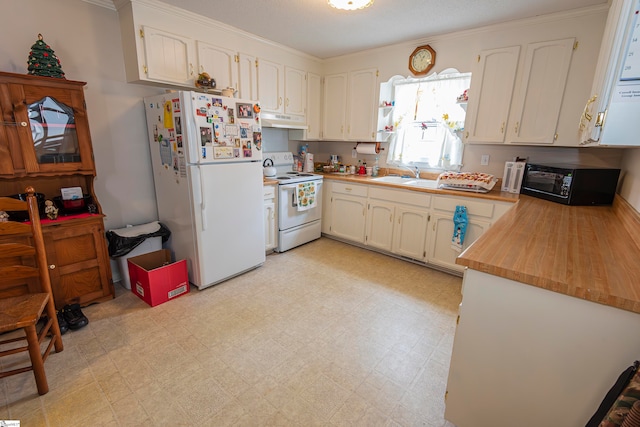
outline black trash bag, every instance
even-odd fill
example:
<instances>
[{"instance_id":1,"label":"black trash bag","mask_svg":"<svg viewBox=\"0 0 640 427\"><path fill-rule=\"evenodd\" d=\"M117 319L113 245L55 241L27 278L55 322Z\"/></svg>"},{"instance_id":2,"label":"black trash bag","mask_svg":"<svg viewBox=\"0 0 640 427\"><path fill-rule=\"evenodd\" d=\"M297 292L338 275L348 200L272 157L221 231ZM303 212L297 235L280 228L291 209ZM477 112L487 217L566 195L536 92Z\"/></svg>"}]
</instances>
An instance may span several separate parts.
<instances>
[{"instance_id":1,"label":"black trash bag","mask_svg":"<svg viewBox=\"0 0 640 427\"><path fill-rule=\"evenodd\" d=\"M140 235L132 237L124 237L117 234L112 230L106 231L106 236L108 243L108 251L110 257L120 257L129 253L148 238L161 236L163 243L167 241L171 234L170 230L162 223L158 222L160 226L159 230L155 232Z\"/></svg>"}]
</instances>

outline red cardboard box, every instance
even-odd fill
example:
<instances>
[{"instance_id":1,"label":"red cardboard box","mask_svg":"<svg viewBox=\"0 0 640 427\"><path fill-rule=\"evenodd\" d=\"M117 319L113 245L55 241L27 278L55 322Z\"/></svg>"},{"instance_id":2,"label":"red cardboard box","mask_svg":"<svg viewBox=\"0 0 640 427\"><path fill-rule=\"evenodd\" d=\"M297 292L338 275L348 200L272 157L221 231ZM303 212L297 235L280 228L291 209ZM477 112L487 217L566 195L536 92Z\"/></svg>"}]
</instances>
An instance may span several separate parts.
<instances>
[{"instance_id":1,"label":"red cardboard box","mask_svg":"<svg viewBox=\"0 0 640 427\"><path fill-rule=\"evenodd\" d=\"M163 249L127 259L131 285L131 291L152 307L163 303L169 300L185 294L189 292L189 284L186 260L171 262L171 253L168 249Z\"/></svg>"}]
</instances>

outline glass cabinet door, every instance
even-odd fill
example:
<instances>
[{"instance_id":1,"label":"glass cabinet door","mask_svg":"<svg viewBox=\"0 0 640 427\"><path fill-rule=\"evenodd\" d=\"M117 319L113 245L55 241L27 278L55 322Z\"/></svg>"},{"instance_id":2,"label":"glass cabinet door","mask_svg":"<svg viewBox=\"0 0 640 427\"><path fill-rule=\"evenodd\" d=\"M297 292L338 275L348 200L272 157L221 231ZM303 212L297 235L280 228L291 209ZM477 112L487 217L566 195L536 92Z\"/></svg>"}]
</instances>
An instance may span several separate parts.
<instances>
[{"instance_id":1,"label":"glass cabinet door","mask_svg":"<svg viewBox=\"0 0 640 427\"><path fill-rule=\"evenodd\" d=\"M37 163L44 164L77 163L81 162L74 112L72 108L49 96L46 96L38 101L28 105L28 115Z\"/></svg>"}]
</instances>

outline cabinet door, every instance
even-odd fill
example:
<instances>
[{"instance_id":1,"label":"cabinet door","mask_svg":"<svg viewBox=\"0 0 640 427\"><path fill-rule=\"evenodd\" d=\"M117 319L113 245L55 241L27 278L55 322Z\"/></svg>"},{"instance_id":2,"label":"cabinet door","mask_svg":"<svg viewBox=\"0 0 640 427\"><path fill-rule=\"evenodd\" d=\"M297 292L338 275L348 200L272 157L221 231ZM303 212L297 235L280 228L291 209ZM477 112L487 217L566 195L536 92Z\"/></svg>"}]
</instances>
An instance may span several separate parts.
<instances>
[{"instance_id":1,"label":"cabinet door","mask_svg":"<svg viewBox=\"0 0 640 427\"><path fill-rule=\"evenodd\" d=\"M285 96L284 107L284 112L288 114L305 116L306 99L307 83L306 72L295 68L285 67L285 88L284 92Z\"/></svg>"},{"instance_id":2,"label":"cabinet door","mask_svg":"<svg viewBox=\"0 0 640 427\"><path fill-rule=\"evenodd\" d=\"M337 193L333 193L331 205L332 210L331 215L332 219L330 229L330 233L337 237L364 244L365 236L366 198Z\"/></svg>"},{"instance_id":3,"label":"cabinet door","mask_svg":"<svg viewBox=\"0 0 640 427\"><path fill-rule=\"evenodd\" d=\"M265 234L265 250L268 251L274 249L277 245L276 238L277 240L277 233L275 217L276 208L273 199L269 199L264 201L264 212Z\"/></svg>"},{"instance_id":4,"label":"cabinet door","mask_svg":"<svg viewBox=\"0 0 640 427\"><path fill-rule=\"evenodd\" d=\"M640 103L637 102L640 76L638 61L640 53L640 27L637 10L640 6L637 1L623 0L613 0L610 7L597 65L590 99L586 103L580 122L581 136L581 144L594 144L616 146L640 146L638 135L639 126L637 120L640 115ZM636 94L634 99L630 94Z\"/></svg>"},{"instance_id":5,"label":"cabinet door","mask_svg":"<svg viewBox=\"0 0 640 427\"><path fill-rule=\"evenodd\" d=\"M376 120L378 80L377 75L377 69L367 69L351 72L349 74L348 85L349 89L347 103L347 139L361 141L375 141L376 137Z\"/></svg>"},{"instance_id":6,"label":"cabinet door","mask_svg":"<svg viewBox=\"0 0 640 427\"><path fill-rule=\"evenodd\" d=\"M392 252L404 256L417 260L423 261L425 257L426 234L429 220L429 214L427 211L413 208L406 206L398 205L396 208L394 229L393 236L393 245Z\"/></svg>"},{"instance_id":7,"label":"cabinet door","mask_svg":"<svg viewBox=\"0 0 640 427\"><path fill-rule=\"evenodd\" d=\"M561 107L575 40L574 38L529 44L526 49L523 75L515 95L509 122L508 142L521 143L552 144L557 139L556 130Z\"/></svg>"},{"instance_id":8,"label":"cabinet door","mask_svg":"<svg viewBox=\"0 0 640 427\"><path fill-rule=\"evenodd\" d=\"M257 77L258 98L262 110L281 113L283 112L284 72L282 65L261 58L258 60Z\"/></svg>"},{"instance_id":9,"label":"cabinet door","mask_svg":"<svg viewBox=\"0 0 640 427\"><path fill-rule=\"evenodd\" d=\"M322 91L321 78L318 74L308 73L307 76L307 108L306 113L307 125L308 127L305 133L305 139L310 140L316 140L320 139L321 113Z\"/></svg>"},{"instance_id":10,"label":"cabinet door","mask_svg":"<svg viewBox=\"0 0 640 427\"><path fill-rule=\"evenodd\" d=\"M194 61L193 59L194 43L191 39L143 25L143 42L145 54L146 72L148 79L154 81L170 83L185 86L192 86L195 76Z\"/></svg>"},{"instance_id":11,"label":"cabinet door","mask_svg":"<svg viewBox=\"0 0 640 427\"><path fill-rule=\"evenodd\" d=\"M506 129L513 93L519 54L521 46L514 46L505 48L482 51L478 57L478 63L473 72L469 94L468 108L465 123L465 141L471 143L505 143Z\"/></svg>"},{"instance_id":12,"label":"cabinet door","mask_svg":"<svg viewBox=\"0 0 640 427\"><path fill-rule=\"evenodd\" d=\"M82 86L70 84L68 88L60 87L49 87L39 84L6 84L13 106L13 110L16 126L5 126L6 132L10 135L9 144L15 144L11 146L14 172L38 173L53 172L59 173L79 171L94 172L94 167L90 133L84 102L84 98ZM19 146L14 145L19 141Z\"/></svg>"},{"instance_id":13,"label":"cabinet door","mask_svg":"<svg viewBox=\"0 0 640 427\"><path fill-rule=\"evenodd\" d=\"M15 103L10 92L10 86L4 84L0 86L0 106L1 120L3 124L0 128L0 175L12 176L19 170L24 170L24 161L22 157L22 145L20 142L20 136L25 137L29 135L23 131L18 132L19 127L28 123L22 119L19 123L14 113L14 107Z\"/></svg>"},{"instance_id":14,"label":"cabinet door","mask_svg":"<svg viewBox=\"0 0 640 427\"><path fill-rule=\"evenodd\" d=\"M392 251L392 242L394 223L394 216L395 206L393 203L376 200L370 200L368 204L368 208L366 224L366 244L375 248Z\"/></svg>"},{"instance_id":15,"label":"cabinet door","mask_svg":"<svg viewBox=\"0 0 640 427\"><path fill-rule=\"evenodd\" d=\"M256 57L241 53L238 55L239 59L239 80L238 97L243 99L256 100L258 99L257 81L257 61Z\"/></svg>"},{"instance_id":16,"label":"cabinet door","mask_svg":"<svg viewBox=\"0 0 640 427\"><path fill-rule=\"evenodd\" d=\"M325 76L324 81L323 118L323 126L322 139L327 140L344 140L345 132L345 120L347 96L347 73L338 74Z\"/></svg>"},{"instance_id":17,"label":"cabinet door","mask_svg":"<svg viewBox=\"0 0 640 427\"><path fill-rule=\"evenodd\" d=\"M236 61L237 56L235 52L231 50L200 41L197 41L198 67L198 73L205 72L215 79L217 89L222 89L231 87L237 89L239 85L238 82L238 64Z\"/></svg>"},{"instance_id":18,"label":"cabinet door","mask_svg":"<svg viewBox=\"0 0 640 427\"><path fill-rule=\"evenodd\" d=\"M456 264L455 260L461 254L451 247L454 228L453 213L433 213L431 219L431 223L428 240L427 259L427 263L438 265L456 271L463 271L464 267ZM463 247L465 249L481 236L490 226L490 222L476 219L469 219L467 226Z\"/></svg>"},{"instance_id":19,"label":"cabinet door","mask_svg":"<svg viewBox=\"0 0 640 427\"><path fill-rule=\"evenodd\" d=\"M94 221L87 221L78 224L66 223L60 223L60 225L47 227L44 232L46 241L47 259L50 265L50 274L55 303L58 310L67 304L77 303L84 305L96 301L110 299L114 296L109 260L107 253L104 231L101 218Z\"/></svg>"}]
</instances>

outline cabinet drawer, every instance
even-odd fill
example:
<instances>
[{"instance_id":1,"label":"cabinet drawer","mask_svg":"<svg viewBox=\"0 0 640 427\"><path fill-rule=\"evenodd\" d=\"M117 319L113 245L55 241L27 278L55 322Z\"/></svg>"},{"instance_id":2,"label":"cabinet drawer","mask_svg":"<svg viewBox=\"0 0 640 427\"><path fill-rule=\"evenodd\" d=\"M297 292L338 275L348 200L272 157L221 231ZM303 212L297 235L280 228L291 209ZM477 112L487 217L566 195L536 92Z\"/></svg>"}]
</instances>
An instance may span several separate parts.
<instances>
[{"instance_id":1,"label":"cabinet drawer","mask_svg":"<svg viewBox=\"0 0 640 427\"><path fill-rule=\"evenodd\" d=\"M482 202L465 198L441 197L435 197L434 204L435 209L454 213L457 205L461 205L466 206L468 215L492 218L494 210L494 204L491 202Z\"/></svg>"},{"instance_id":2,"label":"cabinet drawer","mask_svg":"<svg viewBox=\"0 0 640 427\"><path fill-rule=\"evenodd\" d=\"M349 194L350 195L366 197L367 193L368 187L360 185L355 185L347 183L338 182L334 182L332 186L332 192L335 193Z\"/></svg>"},{"instance_id":3,"label":"cabinet drawer","mask_svg":"<svg viewBox=\"0 0 640 427\"><path fill-rule=\"evenodd\" d=\"M275 186L271 185L269 185L263 187L263 195L265 200L275 198Z\"/></svg>"},{"instance_id":4,"label":"cabinet drawer","mask_svg":"<svg viewBox=\"0 0 640 427\"><path fill-rule=\"evenodd\" d=\"M431 196L430 194L414 191L395 190L376 187L371 187L369 190L369 197L382 200L399 203L408 204L420 207L429 208L431 201Z\"/></svg>"}]
</instances>

